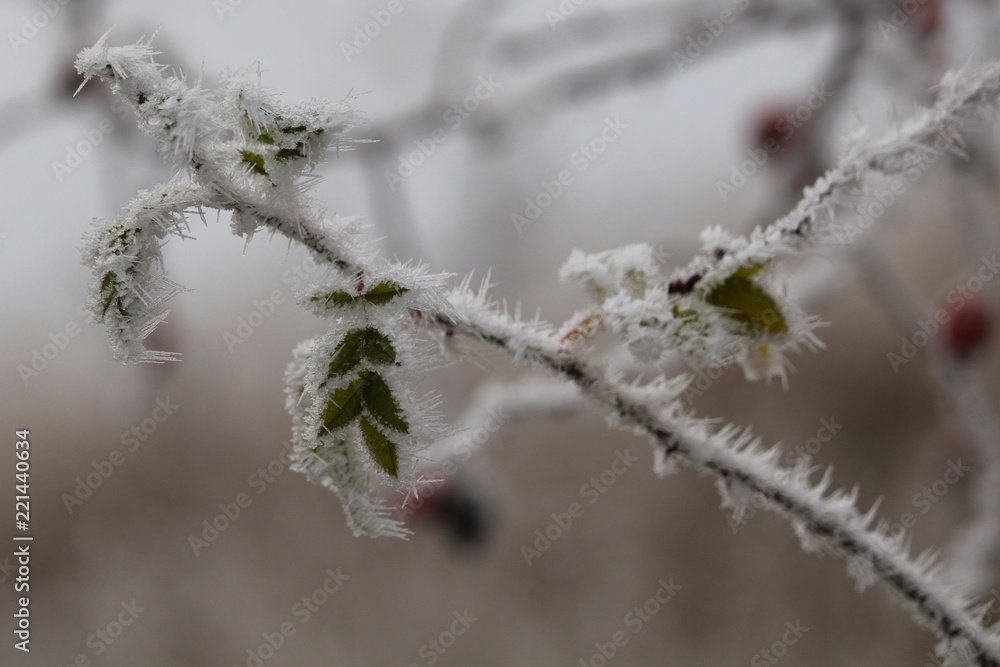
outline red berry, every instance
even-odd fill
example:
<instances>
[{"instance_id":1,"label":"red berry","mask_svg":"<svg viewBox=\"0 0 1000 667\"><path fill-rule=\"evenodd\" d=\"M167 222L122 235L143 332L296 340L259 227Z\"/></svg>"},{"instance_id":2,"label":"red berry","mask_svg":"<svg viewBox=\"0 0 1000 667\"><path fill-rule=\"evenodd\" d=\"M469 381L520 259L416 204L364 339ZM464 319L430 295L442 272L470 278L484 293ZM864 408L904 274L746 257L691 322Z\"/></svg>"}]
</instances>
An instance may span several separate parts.
<instances>
[{"instance_id":1,"label":"red berry","mask_svg":"<svg viewBox=\"0 0 1000 667\"><path fill-rule=\"evenodd\" d=\"M974 299L962 303L952 310L944 329L946 347L957 359L966 360L986 345L992 333L992 318L990 313L980 300Z\"/></svg>"},{"instance_id":2,"label":"red berry","mask_svg":"<svg viewBox=\"0 0 1000 667\"><path fill-rule=\"evenodd\" d=\"M789 110L783 106L769 109L758 114L754 122L753 135L754 146L767 149L775 145L780 146L787 138L787 126L786 116Z\"/></svg>"},{"instance_id":3,"label":"red berry","mask_svg":"<svg viewBox=\"0 0 1000 667\"><path fill-rule=\"evenodd\" d=\"M455 480L439 481L420 485L419 496L410 499L406 506L407 513L418 519L429 519L443 528L455 547L471 547L482 543L486 538L489 527L487 507L484 501L468 484Z\"/></svg>"},{"instance_id":4,"label":"red berry","mask_svg":"<svg viewBox=\"0 0 1000 667\"><path fill-rule=\"evenodd\" d=\"M796 115L802 106L793 104L773 105L756 114L752 122L751 133L751 139L754 148L762 150L774 158L781 159L796 152L796 148L801 148L802 140L809 128L808 119L804 120Z\"/></svg>"},{"instance_id":5,"label":"red berry","mask_svg":"<svg viewBox=\"0 0 1000 667\"><path fill-rule=\"evenodd\" d=\"M921 36L926 37L932 35L939 29L942 18L941 6L937 0L927 0L924 4L919 7L913 16L915 26Z\"/></svg>"}]
</instances>

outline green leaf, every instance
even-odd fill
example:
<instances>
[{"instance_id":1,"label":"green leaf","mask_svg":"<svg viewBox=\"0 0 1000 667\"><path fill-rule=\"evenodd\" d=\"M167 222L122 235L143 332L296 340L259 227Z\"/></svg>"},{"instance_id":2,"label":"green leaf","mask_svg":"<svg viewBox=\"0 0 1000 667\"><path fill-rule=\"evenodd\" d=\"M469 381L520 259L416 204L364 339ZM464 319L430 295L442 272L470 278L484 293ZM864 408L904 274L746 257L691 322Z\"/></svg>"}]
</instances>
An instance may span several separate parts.
<instances>
[{"instance_id":1,"label":"green leaf","mask_svg":"<svg viewBox=\"0 0 1000 667\"><path fill-rule=\"evenodd\" d=\"M275 159L285 161L295 158L304 158L305 156L302 150L304 145L303 142L297 142L295 148L280 148L275 154Z\"/></svg>"},{"instance_id":2,"label":"green leaf","mask_svg":"<svg viewBox=\"0 0 1000 667\"><path fill-rule=\"evenodd\" d=\"M369 302L375 305L382 305L389 302L392 299L409 291L410 290L392 281L384 281L374 286L364 294L364 298Z\"/></svg>"},{"instance_id":3,"label":"green leaf","mask_svg":"<svg viewBox=\"0 0 1000 667\"><path fill-rule=\"evenodd\" d=\"M384 305L392 299L409 291L409 289L391 281L384 281L377 284L360 296L356 296L346 291L335 291L327 295L313 296L310 301L326 305L345 306L350 306L359 299L363 299L374 305Z\"/></svg>"},{"instance_id":4,"label":"green leaf","mask_svg":"<svg viewBox=\"0 0 1000 667\"><path fill-rule=\"evenodd\" d=\"M102 313L102 319L106 316L107 312L117 295L117 291L115 288L115 274L112 272L108 272L102 277L100 289L100 293L104 298Z\"/></svg>"},{"instance_id":5,"label":"green leaf","mask_svg":"<svg viewBox=\"0 0 1000 667\"><path fill-rule=\"evenodd\" d=\"M387 365L396 363L396 352L389 338L374 328L369 328L364 331L363 354L374 364L378 364Z\"/></svg>"},{"instance_id":6,"label":"green leaf","mask_svg":"<svg viewBox=\"0 0 1000 667\"><path fill-rule=\"evenodd\" d=\"M364 330L358 329L348 332L338 346L328 368L327 378L331 379L345 374L355 368L361 362L363 351L363 344L366 339Z\"/></svg>"},{"instance_id":7,"label":"green leaf","mask_svg":"<svg viewBox=\"0 0 1000 667\"><path fill-rule=\"evenodd\" d=\"M398 478L398 457L395 444L384 434L380 431L374 423L366 417L361 417L360 426L364 441L375 462L386 472L394 478Z\"/></svg>"},{"instance_id":8,"label":"green leaf","mask_svg":"<svg viewBox=\"0 0 1000 667\"><path fill-rule=\"evenodd\" d=\"M345 291L334 291L328 295L311 297L310 301L327 305L343 306L352 304L357 299L352 295Z\"/></svg>"},{"instance_id":9,"label":"green leaf","mask_svg":"<svg viewBox=\"0 0 1000 667\"><path fill-rule=\"evenodd\" d=\"M348 425L362 413L362 387L365 378L360 377L345 387L334 390L331 394L322 415L323 427L330 432Z\"/></svg>"},{"instance_id":10,"label":"green leaf","mask_svg":"<svg viewBox=\"0 0 1000 667\"><path fill-rule=\"evenodd\" d=\"M248 150L240 150L242 161L250 167L252 171L261 175L268 176L268 173L265 168L264 163L264 157L261 155Z\"/></svg>"},{"instance_id":11,"label":"green leaf","mask_svg":"<svg viewBox=\"0 0 1000 667\"><path fill-rule=\"evenodd\" d=\"M747 279L751 279L755 277L768 265L763 262L753 262L738 268L732 275Z\"/></svg>"},{"instance_id":12,"label":"green leaf","mask_svg":"<svg viewBox=\"0 0 1000 667\"><path fill-rule=\"evenodd\" d=\"M299 125L295 126L287 126L280 128L281 132L290 134L295 133L302 132L306 131L307 127L306 125Z\"/></svg>"},{"instance_id":13,"label":"green leaf","mask_svg":"<svg viewBox=\"0 0 1000 667\"><path fill-rule=\"evenodd\" d=\"M328 368L327 378L331 379L342 376L356 368L365 357L374 365L388 365L396 363L396 352L389 338L374 328L350 330L344 337L335 350Z\"/></svg>"},{"instance_id":14,"label":"green leaf","mask_svg":"<svg viewBox=\"0 0 1000 667\"><path fill-rule=\"evenodd\" d=\"M265 144L272 145L275 143L273 136L269 133L266 132L259 135L258 141Z\"/></svg>"},{"instance_id":15,"label":"green leaf","mask_svg":"<svg viewBox=\"0 0 1000 667\"><path fill-rule=\"evenodd\" d=\"M121 233L117 234L109 245L110 248L118 254L122 254L129 246L132 241L131 237L137 234L138 230L131 228L124 228L121 224L112 229L112 232L122 229Z\"/></svg>"},{"instance_id":16,"label":"green leaf","mask_svg":"<svg viewBox=\"0 0 1000 667\"><path fill-rule=\"evenodd\" d=\"M363 396L365 405L372 416L384 425L402 433L409 433L409 426L397 401L388 385L379 373L371 371L364 374L361 392Z\"/></svg>"},{"instance_id":17,"label":"green leaf","mask_svg":"<svg viewBox=\"0 0 1000 667\"><path fill-rule=\"evenodd\" d=\"M753 334L783 334L788 332L787 322L778 304L771 295L750 278L764 267L752 264L740 268L709 293L706 300L710 303L724 309L724 314L737 321L745 323Z\"/></svg>"}]
</instances>

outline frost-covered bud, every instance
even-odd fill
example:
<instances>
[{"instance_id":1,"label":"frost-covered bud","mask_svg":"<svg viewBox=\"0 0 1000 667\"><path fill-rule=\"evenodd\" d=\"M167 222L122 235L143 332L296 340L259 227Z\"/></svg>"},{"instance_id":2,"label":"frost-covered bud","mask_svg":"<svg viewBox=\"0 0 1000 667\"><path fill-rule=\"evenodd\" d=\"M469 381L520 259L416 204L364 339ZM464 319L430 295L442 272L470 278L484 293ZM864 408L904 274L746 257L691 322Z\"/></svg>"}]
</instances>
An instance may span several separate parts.
<instances>
[{"instance_id":1,"label":"frost-covered bud","mask_svg":"<svg viewBox=\"0 0 1000 667\"><path fill-rule=\"evenodd\" d=\"M606 298L621 290L632 292L641 292L654 277L658 275L660 270L655 249L646 244L635 244L613 250L588 255L579 250L574 250L560 271L560 280L571 280L581 283L596 298L601 299Z\"/></svg>"},{"instance_id":2,"label":"frost-covered bud","mask_svg":"<svg viewBox=\"0 0 1000 667\"><path fill-rule=\"evenodd\" d=\"M143 131L157 141L158 151L166 163L178 169L186 168L194 156L199 145L217 132L219 128L215 102L211 93L200 86L200 81L190 87L183 78L162 76L162 67L152 60L159 53L151 48L151 40L140 41L132 45L117 47L109 47L110 29L94 46L83 50L76 60L76 69L84 78L84 84L95 76L109 83L113 91L134 107Z\"/></svg>"},{"instance_id":3,"label":"frost-covered bud","mask_svg":"<svg viewBox=\"0 0 1000 667\"><path fill-rule=\"evenodd\" d=\"M779 377L784 382L789 365L784 353L801 345L820 346L812 331L818 324L787 300L769 273L777 252L760 241L761 230L747 238L736 239L717 227L703 233L705 253L667 278L659 272L654 252L647 246L629 246L620 250L589 255L576 250L563 268L561 276L577 279L602 303L596 317L612 331L622 336L633 354L640 362L655 363L669 351L679 352L695 365L740 363L749 381ZM569 335L579 328L566 326Z\"/></svg>"},{"instance_id":4,"label":"frost-covered bud","mask_svg":"<svg viewBox=\"0 0 1000 667\"><path fill-rule=\"evenodd\" d=\"M326 160L327 152L332 148L346 148L348 144L343 134L358 122L358 114L346 105L317 100L293 107L287 107L278 103L274 94L244 72L226 75L223 82L225 93L220 104L223 116L239 120L231 129L233 140L231 144L233 155L238 155L241 166L252 175L263 178L274 185L292 182Z\"/></svg>"},{"instance_id":5,"label":"frost-covered bud","mask_svg":"<svg viewBox=\"0 0 1000 667\"><path fill-rule=\"evenodd\" d=\"M163 276L161 246L166 236L184 237L187 226L185 214L188 209L199 207L203 200L199 189L191 183L174 182L138 194L120 216L113 221L95 220L92 230L85 234L82 263L93 272L89 289L88 307L92 320L106 325L112 340L115 358L127 362L160 362L176 359L176 354L146 350L142 342L170 312L153 313L159 307L183 289Z\"/></svg>"}]
</instances>

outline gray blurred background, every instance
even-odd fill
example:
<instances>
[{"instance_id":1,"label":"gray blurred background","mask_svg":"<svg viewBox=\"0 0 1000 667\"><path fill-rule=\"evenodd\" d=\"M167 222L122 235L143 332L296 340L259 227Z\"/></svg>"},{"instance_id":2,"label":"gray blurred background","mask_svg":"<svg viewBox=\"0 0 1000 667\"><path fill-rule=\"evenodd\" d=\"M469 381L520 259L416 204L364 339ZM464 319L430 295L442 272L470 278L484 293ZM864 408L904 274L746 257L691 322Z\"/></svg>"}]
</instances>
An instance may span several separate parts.
<instances>
[{"instance_id":1,"label":"gray blurred background","mask_svg":"<svg viewBox=\"0 0 1000 667\"><path fill-rule=\"evenodd\" d=\"M658 480L648 442L605 427L603 411L591 406L506 420L450 480L482 502L483 541L460 548L431 510L415 518L411 541L354 539L334 496L287 469L280 455L290 434L281 377L295 344L324 328L291 302L307 255L283 240L260 235L244 248L223 215L192 222L193 241L173 242L164 250L169 276L192 290L176 298L156 343L184 354L182 363L125 367L112 360L106 333L79 314L89 276L79 261L80 239L92 217L114 215L135 192L170 177L134 124L96 81L74 99L73 55L114 24L113 45L154 33L161 61L212 81L225 68L261 67L263 81L289 101L348 98L370 119L351 136L378 140L332 157L316 193L332 213L366 216L388 255L426 260L434 269L481 276L491 267L495 294L559 324L585 303L579 288L557 282L558 269L574 248L597 251L635 242L652 243L680 265L699 248L698 231L713 223L738 233L790 209L801 179L835 160L847 133L866 125L874 136L909 114L947 67L997 56L993 3L952 0L884 35L872 20L861 25L867 44L803 149L771 160L724 202L718 191L757 140L768 110L799 106L847 39L824 2L776 3L778 17L733 23L679 72L673 43L701 33L700 21L740 2L673 11L671 3L562 2L568 21L553 22L558 2L407 2L357 54L346 48L389 2L72 0L47 17L43 3L8 0L0 7L5 46L0 49L0 299L2 303L0 407L4 429L0 497L12 497L14 429L32 430L33 651L18 653L6 628L0 653L2 665L603 665L600 649L619 631L627 638L608 665L924 665L935 641L878 587L858 595L840 560L804 554L787 523L763 511L738 526L721 509L713 482L687 471ZM807 308L831 324L820 332L827 350L798 357L789 388L749 384L731 368L693 403L698 412L750 426L767 441L802 448L830 418L844 427L815 453L816 462L835 465L838 485L859 485L862 507L883 496L882 517L915 516L914 547L946 546L969 513L976 458L930 383L924 352L894 372L887 359L918 326L899 331L845 252L835 248L789 273L789 292L808 295ZM995 178L965 190L961 169L942 159L858 243L932 306L970 271L957 211L973 200L988 255L996 228ZM491 352L486 364L457 364L424 378L421 387L440 392L448 417L459 422L479 387L528 373ZM622 57L660 48L660 66L627 70L595 94L559 95L559 84ZM564 168L574 170L575 182L519 234L510 219ZM464 100L482 75L502 85L455 131L435 104ZM438 126L449 131L415 173L392 191L383 176ZM575 501L585 511L530 567L521 551ZM629 127L580 173L572 155L615 117ZM974 468L927 509L915 498L959 457ZM639 459L591 504L580 489L626 451ZM251 501L210 544L196 550L190 541L243 492ZM223 338L277 293L282 301L240 346ZM990 405L996 395L996 357L985 344L972 359ZM663 579L682 588L637 630L632 609L655 597ZM118 450L122 461L80 504L65 499ZM107 120L111 127L68 172L57 168ZM969 137L988 165L997 142L988 128ZM2 570L4 628L11 626L13 576ZM996 287L988 282L980 297L984 313L996 316ZM347 576L333 595L319 594L331 572ZM314 595L325 602L305 617L301 600ZM158 424L157 401L178 406ZM3 500L4 526L12 525L12 501ZM295 632L267 649L283 625Z\"/></svg>"}]
</instances>

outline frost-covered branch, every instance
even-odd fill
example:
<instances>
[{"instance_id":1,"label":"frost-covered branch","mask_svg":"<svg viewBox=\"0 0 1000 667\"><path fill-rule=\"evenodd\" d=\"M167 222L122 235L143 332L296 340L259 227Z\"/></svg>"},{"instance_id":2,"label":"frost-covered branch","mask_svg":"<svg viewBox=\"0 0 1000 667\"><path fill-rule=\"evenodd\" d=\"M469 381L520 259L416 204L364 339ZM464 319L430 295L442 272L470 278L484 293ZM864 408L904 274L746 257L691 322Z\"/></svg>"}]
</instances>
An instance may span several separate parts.
<instances>
[{"instance_id":1,"label":"frost-covered branch","mask_svg":"<svg viewBox=\"0 0 1000 667\"><path fill-rule=\"evenodd\" d=\"M332 322L327 333L298 347L286 377L295 444L293 466L336 491L357 534L405 535L374 488L377 479L410 489L418 450L446 433L434 413L433 400L413 395L406 376L425 369L412 323L424 322L446 334L481 341L573 382L585 395L610 409L612 423L652 438L662 473L678 460L717 477L727 505L739 507L745 494L758 493L774 510L791 520L808 551L824 546L845 556L861 587L881 579L944 643L942 649L985 666L1000 667L1000 637L984 628L964 597L938 581L933 557L910 559L904 537L875 526L875 508L863 514L855 508L855 494L829 490L830 472L814 483L808 461L786 470L778 465L778 449L763 450L749 432L731 426L720 429L689 414L682 406L683 378L627 385L566 342L586 337L590 321L577 320L570 331L556 332L539 321L522 322L464 283L447 293L440 278L420 267L381 262L361 239L351 221L324 219L306 195L313 169L329 148L339 146L355 116L341 105L317 102L292 108L282 106L246 76L227 77L221 97L162 72L147 41L130 47L109 48L106 37L79 56L78 69L88 78L99 76L135 107L142 128L155 139L166 163L191 174L172 200L166 189L141 194L117 221L98 223L89 243L97 249L86 256L95 273L90 305L129 359L143 358L134 346L149 326L151 302L127 297L146 285L157 285L150 272L159 257L159 242L192 207L232 210L234 232L247 238L262 226L300 242L331 267L325 279L300 295L301 304ZM769 357L786 345L811 344L815 322L779 294L770 273L774 260L803 251L834 232L834 207L862 191L867 173L901 171L941 133L950 138L981 108L995 106L1000 87L1000 64L979 71L947 78L939 105L919 115L889 139L854 147L842 163L819 181L789 217L740 239L712 229L705 237L706 254L672 276L664 276L657 258L645 247L571 258L563 274L583 281L603 302L599 320L643 334L636 339L656 352L674 348L705 360L735 340L760 356L746 358L745 368L766 375L782 371ZM141 231L137 241L116 231L123 222ZM112 275L111 308L105 308L104 275Z\"/></svg>"},{"instance_id":2,"label":"frost-covered branch","mask_svg":"<svg viewBox=\"0 0 1000 667\"><path fill-rule=\"evenodd\" d=\"M503 421L536 416L559 416L577 413L587 404L576 387L559 378L526 377L509 382L491 382L479 385L458 422L473 430L492 420L499 421L495 416L502 415ZM427 449L424 454L428 461L437 464L454 456L462 446L467 444L463 433L440 441Z\"/></svg>"},{"instance_id":3,"label":"frost-covered branch","mask_svg":"<svg viewBox=\"0 0 1000 667\"><path fill-rule=\"evenodd\" d=\"M338 493L355 533L402 536L407 533L376 490L377 479L407 490L415 483L416 451L446 434L436 415L433 399L414 395L406 376L420 371L428 355L413 335L412 315L423 311L448 312L448 305L442 298L442 276L429 275L422 266L375 261L352 220L325 219L307 195L313 168L324 160L328 149L340 147L356 116L344 105L317 101L290 108L281 105L245 73L226 76L221 97L178 76L165 76L148 41L112 49L106 33L95 46L82 52L76 66L86 80L98 76L135 109L142 130L156 140L163 161L191 176L138 195L115 221L96 221L84 251L84 263L94 271L89 302L92 318L107 325L118 358L124 361L164 361L174 356L145 349L141 341L167 316L152 311L180 290L162 274L161 239L170 234L183 237L185 211L209 208L232 211L233 232L249 239L258 228L269 228L305 245L331 269L325 279L299 296L304 306L331 322L329 333L300 345L288 374L288 406L293 418L293 467Z\"/></svg>"},{"instance_id":4,"label":"frost-covered branch","mask_svg":"<svg viewBox=\"0 0 1000 667\"><path fill-rule=\"evenodd\" d=\"M476 338L508 352L515 358L548 369L573 381L583 393L611 410L611 422L653 439L660 473L669 473L677 460L717 477L726 505L738 511L740 498L755 492L767 501L770 508L792 521L807 552L830 546L849 561L849 571L862 589L879 579L889 586L926 626L932 628L946 643L941 652L974 656L977 665L1000 666L1000 638L979 623L983 610L973 608L960 592L938 580L939 568L930 552L911 560L906 536L880 524L875 528L877 505L863 514L856 509L856 492L829 491L830 470L817 482L810 481L815 471L805 459L792 469L779 466L780 448L763 449L749 431L730 426L715 431L711 421L693 418L682 409L679 399L685 387L685 380L658 381L645 385L626 386L608 376L605 368L565 353L555 335L537 322L514 322L505 312L466 290L453 296L459 322L440 317L439 324L454 333Z\"/></svg>"},{"instance_id":5,"label":"frost-covered branch","mask_svg":"<svg viewBox=\"0 0 1000 667\"><path fill-rule=\"evenodd\" d=\"M177 354L148 350L144 347L143 340L168 316L169 311L154 315L155 310L183 289L163 275L161 247L167 237L185 238L187 226L186 214L211 203L211 199L200 186L190 182L174 181L137 195L118 218L110 224L98 224L85 238L84 261L94 271L90 287L89 311L94 321L103 322L109 330L114 345L115 357L123 361L160 362L177 359Z\"/></svg>"},{"instance_id":6,"label":"frost-covered branch","mask_svg":"<svg viewBox=\"0 0 1000 667\"><path fill-rule=\"evenodd\" d=\"M639 245L591 255L575 252L563 270L564 277L582 282L599 303L598 309L580 313L570 324L565 335L584 339L591 333L577 326L582 322L595 329L603 325L625 338L636 355L652 362L669 350L683 352L693 363L740 363L749 379L778 377L785 381L787 351L819 346L813 333L818 323L786 298L783 285L775 278L775 265L825 244L845 245L861 234L862 227L842 218L842 213L852 210L869 191L868 178L874 175L917 177L938 154L962 151L960 130L977 118L996 109L1000 92L1000 62L947 74L942 82L936 105L920 111L887 136L864 144L858 137L839 163L805 190L804 196L792 211L771 225L756 228L745 237L734 237L718 226L702 233L703 252L684 267L664 276L659 255L651 247Z\"/></svg>"}]
</instances>

